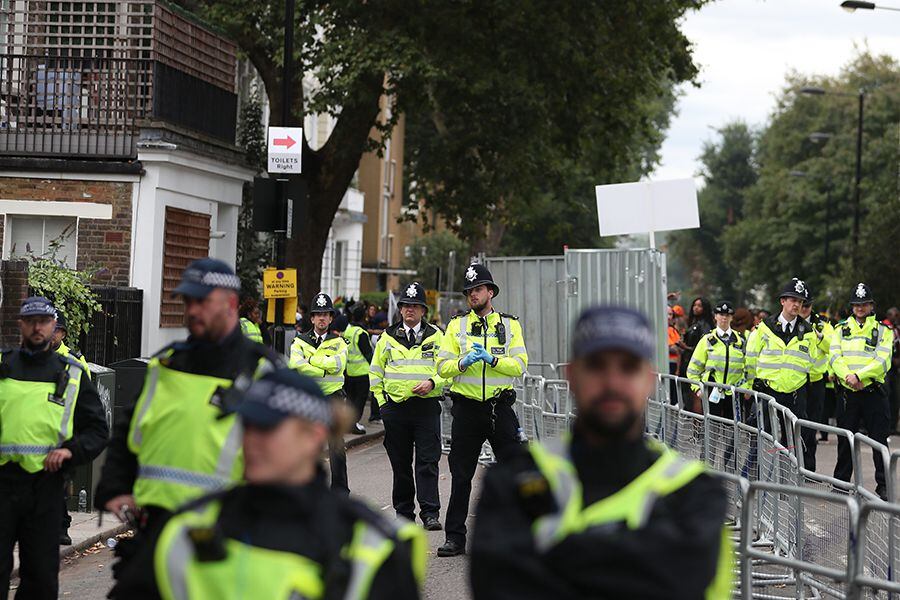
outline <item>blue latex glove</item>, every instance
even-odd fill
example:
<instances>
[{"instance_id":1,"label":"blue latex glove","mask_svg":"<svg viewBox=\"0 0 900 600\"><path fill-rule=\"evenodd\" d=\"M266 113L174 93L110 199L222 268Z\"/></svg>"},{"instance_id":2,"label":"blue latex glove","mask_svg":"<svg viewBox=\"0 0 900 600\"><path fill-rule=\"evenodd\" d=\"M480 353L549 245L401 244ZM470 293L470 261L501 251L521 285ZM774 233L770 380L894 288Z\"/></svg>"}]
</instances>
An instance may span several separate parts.
<instances>
[{"instance_id":1,"label":"blue latex glove","mask_svg":"<svg viewBox=\"0 0 900 600\"><path fill-rule=\"evenodd\" d=\"M477 350L472 350L464 356L460 361L460 368L464 370L473 364L480 360L480 356Z\"/></svg>"},{"instance_id":2,"label":"blue latex glove","mask_svg":"<svg viewBox=\"0 0 900 600\"><path fill-rule=\"evenodd\" d=\"M473 346L475 350L478 354L478 359L483 361L490 365L493 363L494 357L480 344L475 343Z\"/></svg>"}]
</instances>

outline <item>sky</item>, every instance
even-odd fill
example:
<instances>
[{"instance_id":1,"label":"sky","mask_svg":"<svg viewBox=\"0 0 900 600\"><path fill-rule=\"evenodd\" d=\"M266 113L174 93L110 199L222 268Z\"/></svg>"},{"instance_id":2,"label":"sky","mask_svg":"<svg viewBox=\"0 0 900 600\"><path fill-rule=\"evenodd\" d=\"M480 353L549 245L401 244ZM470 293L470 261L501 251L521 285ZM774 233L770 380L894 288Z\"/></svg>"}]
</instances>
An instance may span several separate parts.
<instances>
[{"instance_id":1,"label":"sky","mask_svg":"<svg viewBox=\"0 0 900 600\"><path fill-rule=\"evenodd\" d=\"M655 180L694 177L699 169L698 159L704 142L715 138L715 130L733 119L741 119L754 126L764 125L775 104L775 97L784 84L785 75L793 70L803 73L834 75L851 59L855 47L867 47L875 54L888 54L900 58L900 12L858 10L852 14L840 8L840 0L718 0L684 17L682 30L694 45L694 61L700 68L700 88L685 86L661 152L662 162L650 179ZM881 5L900 7L900 0L885 0Z\"/></svg>"}]
</instances>

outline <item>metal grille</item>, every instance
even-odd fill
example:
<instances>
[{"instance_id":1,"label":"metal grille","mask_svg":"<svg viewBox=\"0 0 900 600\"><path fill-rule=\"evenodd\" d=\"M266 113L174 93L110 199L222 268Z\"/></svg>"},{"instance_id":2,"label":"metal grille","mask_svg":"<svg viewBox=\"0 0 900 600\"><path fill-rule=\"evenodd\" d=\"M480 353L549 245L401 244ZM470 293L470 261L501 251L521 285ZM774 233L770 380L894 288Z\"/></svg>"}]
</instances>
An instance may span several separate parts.
<instances>
[{"instance_id":1,"label":"metal grille","mask_svg":"<svg viewBox=\"0 0 900 600\"><path fill-rule=\"evenodd\" d=\"M102 309L94 314L87 333L81 337L80 347L87 360L93 363L106 366L118 361L139 356L141 352L141 325L143 317L143 293L141 289L117 287L95 286L91 288L97 295Z\"/></svg>"}]
</instances>

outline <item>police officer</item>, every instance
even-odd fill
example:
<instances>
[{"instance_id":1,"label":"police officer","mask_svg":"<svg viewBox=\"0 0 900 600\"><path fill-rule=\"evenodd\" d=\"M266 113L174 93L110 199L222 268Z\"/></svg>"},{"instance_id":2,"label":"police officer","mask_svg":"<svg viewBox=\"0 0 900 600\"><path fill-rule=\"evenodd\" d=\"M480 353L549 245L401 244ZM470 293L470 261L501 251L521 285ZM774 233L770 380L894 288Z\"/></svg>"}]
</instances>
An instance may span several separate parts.
<instances>
[{"instance_id":1,"label":"police officer","mask_svg":"<svg viewBox=\"0 0 900 600\"><path fill-rule=\"evenodd\" d=\"M418 497L420 517L426 529L434 531L442 529L439 519L438 464L441 454L440 431L440 398L445 381L436 374L436 354L441 345L441 331L423 320L427 310L424 288L417 281L402 290L398 303L402 320L386 329L377 342L370 371L371 389L380 405L385 431L384 443L393 471L393 506L398 515L411 521L415 521L415 497ZM412 466L415 449L415 479Z\"/></svg>"},{"instance_id":2,"label":"police officer","mask_svg":"<svg viewBox=\"0 0 900 600\"><path fill-rule=\"evenodd\" d=\"M139 556L140 569L135 569L111 591L111 597L124 599L163 598L167 600L194 598L224 600L325 598L415 600L424 574L426 555L424 533L411 523L395 523L359 502L329 489L319 459L329 433L341 437L351 419L347 405L329 403L315 382L291 369L281 369L252 383L238 409L244 428L245 484L194 501L174 516L164 527L157 544Z\"/></svg>"},{"instance_id":3,"label":"police officer","mask_svg":"<svg viewBox=\"0 0 900 600\"><path fill-rule=\"evenodd\" d=\"M826 388L826 383L825 379L828 368L829 351L834 329L830 324L813 311L811 292L804 301L799 315L809 324L816 336L816 351L813 363L810 370L806 396L806 409L807 419L818 423L822 422L825 404ZM804 467L812 472L816 470L816 456L818 440L816 430L802 427L801 436L803 447Z\"/></svg>"},{"instance_id":4,"label":"police officer","mask_svg":"<svg viewBox=\"0 0 900 600\"><path fill-rule=\"evenodd\" d=\"M18 541L21 564L17 598L56 600L58 593L59 546L61 526L60 501L63 495L63 470L89 462L99 455L107 442L109 434L105 411L94 387L80 362L56 352L50 347L58 313L45 297L28 297L21 306L18 319L23 343L20 348L2 351L0 359L0 599L6 600L13 566L13 548Z\"/></svg>"},{"instance_id":5,"label":"police officer","mask_svg":"<svg viewBox=\"0 0 900 600\"><path fill-rule=\"evenodd\" d=\"M343 391L345 370L347 363L347 344L342 337L332 332L330 328L336 313L332 300L327 294L319 293L314 297L310 310L310 316L313 327L307 332L297 335L292 342L289 366L310 377L318 383L323 393L333 401L347 402ZM332 488L349 494L345 448L341 437L339 443L329 445Z\"/></svg>"},{"instance_id":6,"label":"police officer","mask_svg":"<svg viewBox=\"0 0 900 600\"><path fill-rule=\"evenodd\" d=\"M785 286L780 294L781 312L775 316L770 316L763 320L751 334L747 344L747 379L753 382L753 389L772 396L778 403L789 409L799 418L806 418L806 383L814 361L818 339L810 324L799 316L802 305L807 298L806 282L794 277ZM763 410L765 428L771 432L768 408L764 405ZM785 428L790 424L782 424L781 442L785 441L786 435Z\"/></svg>"},{"instance_id":7,"label":"police officer","mask_svg":"<svg viewBox=\"0 0 900 600\"><path fill-rule=\"evenodd\" d=\"M232 268L219 259L203 258L189 263L172 295L182 297L189 336L187 340L174 343L158 352L149 363L143 387L135 404L118 417L95 499L96 508L112 512L125 522L138 518L141 534L133 544L118 544L116 553L125 560L117 568L117 576L121 575L130 555L143 540L151 539L167 517L184 503L240 480L243 459L240 450L241 428L233 413L241 394L253 380L283 362L271 350L244 337L238 322L238 296L241 283Z\"/></svg>"},{"instance_id":8,"label":"police officer","mask_svg":"<svg viewBox=\"0 0 900 600\"><path fill-rule=\"evenodd\" d=\"M356 411L356 422L350 431L357 434L365 434L366 430L360 423L365 405L370 393L369 368L373 355L373 347L368 333L365 327L365 305L360 302L353 306L350 314L351 322L343 333L348 346L347 363L344 388L347 397Z\"/></svg>"},{"instance_id":9,"label":"police officer","mask_svg":"<svg viewBox=\"0 0 900 600\"><path fill-rule=\"evenodd\" d=\"M484 441L489 440L496 457L501 461L508 450L520 443L519 423L512 407L516 397L512 386L514 378L522 376L527 368L527 354L521 327L516 317L494 311L492 303L500 291L487 267L473 263L465 270L463 291L471 311L451 320L444 335L438 356L437 368L439 377L452 380L450 391L453 418L449 464L452 478L451 493L446 520L446 542L438 550L438 556L453 556L465 553L466 530L471 484Z\"/></svg>"},{"instance_id":10,"label":"police officer","mask_svg":"<svg viewBox=\"0 0 900 600\"><path fill-rule=\"evenodd\" d=\"M838 401L837 425L853 432L858 432L863 423L869 437L886 446L890 420L889 403L884 383L892 358L893 334L891 329L876 321L874 314L874 300L868 285L860 281L851 293L852 316L836 327L832 337L830 351L830 362L842 392L842 401ZM834 478L849 482L852 475L853 467L849 443L839 436L837 462L834 473ZM888 491L885 482L885 466L879 453L873 452L875 468L876 492L881 498L886 500Z\"/></svg>"},{"instance_id":11,"label":"police officer","mask_svg":"<svg viewBox=\"0 0 900 600\"><path fill-rule=\"evenodd\" d=\"M533 443L486 472L476 516L470 573L475 600L616 598L731 599L733 551L725 525L727 497L719 482L706 474L702 463L681 458L676 452L643 438L645 405L657 382L651 362L656 354L656 339L645 316L620 307L593 307L582 313L574 329L568 378L577 414L571 438L552 446Z\"/></svg>"},{"instance_id":12,"label":"police officer","mask_svg":"<svg viewBox=\"0 0 900 600\"><path fill-rule=\"evenodd\" d=\"M719 383L739 387L743 385L745 380L745 357L746 343L742 335L731 328L731 324L735 310L732 303L727 301L721 301L714 308L716 327L698 342L691 357L687 371L688 378ZM709 392L710 411L713 415L734 419L733 399L730 391L722 391L716 388Z\"/></svg>"},{"instance_id":13,"label":"police officer","mask_svg":"<svg viewBox=\"0 0 900 600\"><path fill-rule=\"evenodd\" d=\"M58 353L76 360L82 365L85 374L90 380L90 372L87 361L80 352L67 346L64 341L67 336L67 327L64 313L57 308L57 320L51 343L51 348ZM67 502L70 496L71 477L67 469L63 471L64 479L62 505L62 516L60 538L60 545L68 546L72 544L72 540L68 532L72 519L68 512Z\"/></svg>"},{"instance_id":14,"label":"police officer","mask_svg":"<svg viewBox=\"0 0 900 600\"><path fill-rule=\"evenodd\" d=\"M252 341L259 343L264 343L262 331L260 327L261 317L261 312L258 304L256 300L251 298L247 298L240 304L240 325L242 333Z\"/></svg>"}]
</instances>

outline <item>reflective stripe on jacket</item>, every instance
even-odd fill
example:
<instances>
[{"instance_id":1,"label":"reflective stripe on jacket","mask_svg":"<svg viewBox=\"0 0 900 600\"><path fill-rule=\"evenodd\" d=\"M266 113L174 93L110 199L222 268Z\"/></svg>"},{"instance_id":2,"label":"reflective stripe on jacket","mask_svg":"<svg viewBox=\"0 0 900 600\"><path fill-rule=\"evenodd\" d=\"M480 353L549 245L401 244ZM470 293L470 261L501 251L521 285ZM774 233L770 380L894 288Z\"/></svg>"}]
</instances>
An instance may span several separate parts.
<instances>
[{"instance_id":1,"label":"reflective stripe on jacket","mask_svg":"<svg viewBox=\"0 0 900 600\"><path fill-rule=\"evenodd\" d=\"M826 321L821 321L813 327L814 332L822 333L822 339L817 341L815 345L816 350L809 376L811 382L819 381L824 378L829 369L828 361L829 363L830 347L834 330L833 326Z\"/></svg>"},{"instance_id":2,"label":"reflective stripe on jacket","mask_svg":"<svg viewBox=\"0 0 900 600\"><path fill-rule=\"evenodd\" d=\"M451 392L476 400L487 400L504 390L512 388L513 380L523 375L527 368L528 358L521 326L516 318L496 312L491 312L483 319L479 318L473 310L466 314L451 320L443 336L437 362L438 375L446 379L452 379ZM459 360L473 349L473 343L481 343L490 355L498 359L496 366L491 366L481 360L470 366L464 371L460 369ZM502 324L502 344L499 328Z\"/></svg>"},{"instance_id":3,"label":"reflective stripe on jacket","mask_svg":"<svg viewBox=\"0 0 900 600\"><path fill-rule=\"evenodd\" d=\"M798 317L795 325L798 329L787 344L770 328L769 319L761 323L751 334L747 344L746 359L747 381L760 380L773 390L783 393L792 393L806 384L814 360L818 338L805 321Z\"/></svg>"},{"instance_id":4,"label":"reflective stripe on jacket","mask_svg":"<svg viewBox=\"0 0 900 600\"><path fill-rule=\"evenodd\" d=\"M325 339L316 349L313 334L307 333L296 336L292 342L289 366L301 373L311 377L319 383L320 388L325 395L330 395L342 389L344 384L344 377L347 361L347 345L342 337L330 334Z\"/></svg>"},{"instance_id":5,"label":"reflective stripe on jacket","mask_svg":"<svg viewBox=\"0 0 900 600\"><path fill-rule=\"evenodd\" d=\"M436 365L437 357L442 341L442 333L435 327L423 323L421 332L422 340L409 349L391 334L403 335L404 328L400 324L399 329L390 328L381 335L376 345L369 373L370 389L381 406L387 402L386 396L395 402L402 402L414 396L412 389L422 381L430 379L434 382L434 389L423 397L439 397L447 381L437 375Z\"/></svg>"},{"instance_id":6,"label":"reflective stripe on jacket","mask_svg":"<svg viewBox=\"0 0 900 600\"><path fill-rule=\"evenodd\" d=\"M651 516L655 505L659 499L674 493L686 486L705 471L704 465L698 461L688 460L662 445L653 444L660 452L659 458L645 471L617 492L586 507L583 506L583 493L576 469L569 456L569 445L567 441L551 447L533 443L528 446L539 472L547 479L556 505L555 511L537 518L532 525L536 549L539 554L548 552L568 537L578 535L591 529L620 522L631 531L654 526ZM706 590L706 599L730 599L733 585L733 569L734 553L728 532L723 523L718 565L715 576Z\"/></svg>"},{"instance_id":7,"label":"reflective stripe on jacket","mask_svg":"<svg viewBox=\"0 0 900 600\"><path fill-rule=\"evenodd\" d=\"M151 359L143 389L135 407L127 439L128 447L137 458L138 468L134 489L135 502L140 506L156 506L171 511L207 492L225 487L241 479L243 469L242 444L242 426L233 414L225 416L212 399L218 390L232 387L232 380L183 372L163 365L164 358Z\"/></svg>"},{"instance_id":8,"label":"reflective stripe on jacket","mask_svg":"<svg viewBox=\"0 0 900 600\"><path fill-rule=\"evenodd\" d=\"M366 358L359 349L359 341L360 335L365 332L360 326L351 324L347 328L343 334L348 345L346 375L352 377L357 377L367 375L369 371L369 363Z\"/></svg>"},{"instance_id":9,"label":"reflective stripe on jacket","mask_svg":"<svg viewBox=\"0 0 900 600\"><path fill-rule=\"evenodd\" d=\"M61 395L57 395L57 384L48 382L26 381L0 377L0 465L13 462L29 473L36 473L44 469L44 460L51 450L58 448L74 435L74 413L79 391L83 367L73 358L64 356L67 379Z\"/></svg>"},{"instance_id":10,"label":"reflective stripe on jacket","mask_svg":"<svg viewBox=\"0 0 900 600\"><path fill-rule=\"evenodd\" d=\"M848 318L846 322L835 327L831 340L829 363L838 381L844 387L850 389L844 380L848 374L856 374L864 386L883 382L891 364L893 345L893 331L876 321L873 316L869 316L861 326L854 317Z\"/></svg>"}]
</instances>

